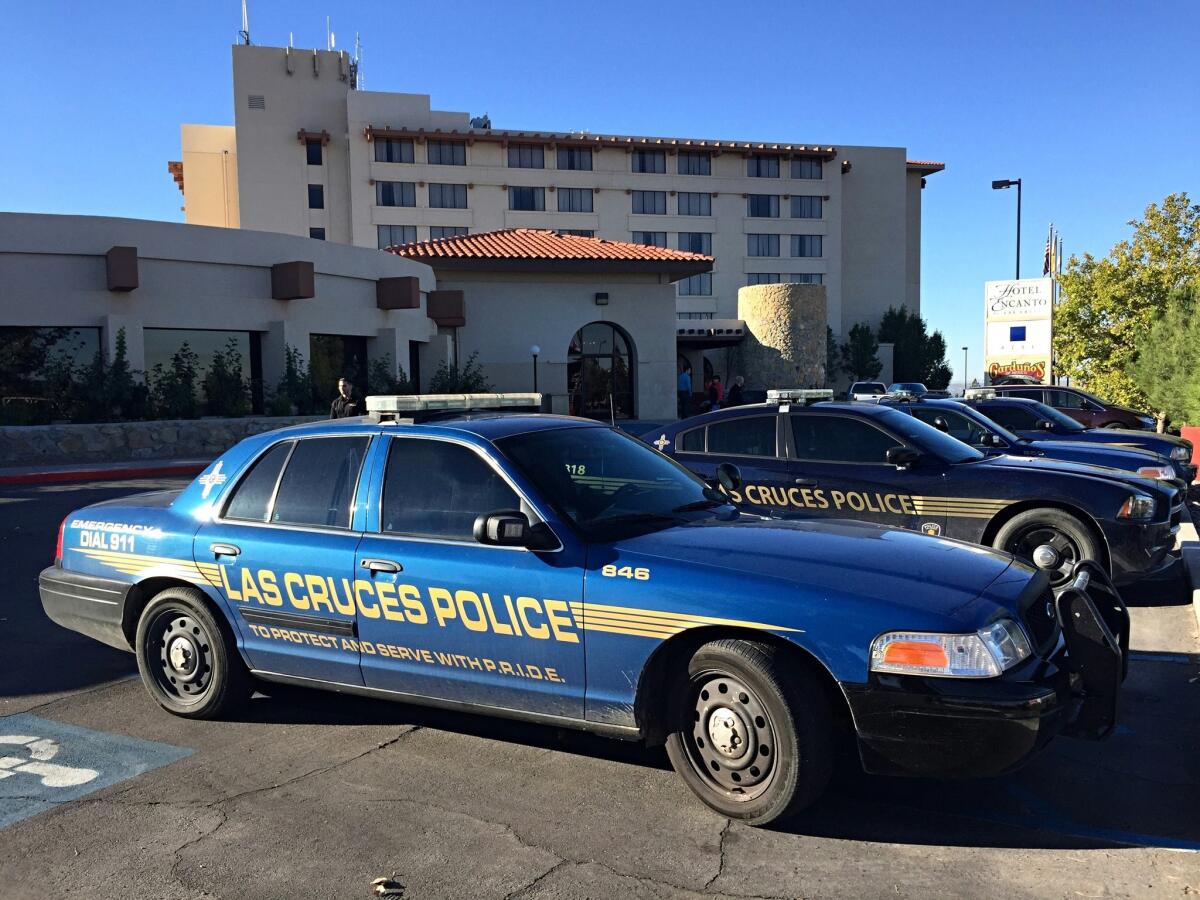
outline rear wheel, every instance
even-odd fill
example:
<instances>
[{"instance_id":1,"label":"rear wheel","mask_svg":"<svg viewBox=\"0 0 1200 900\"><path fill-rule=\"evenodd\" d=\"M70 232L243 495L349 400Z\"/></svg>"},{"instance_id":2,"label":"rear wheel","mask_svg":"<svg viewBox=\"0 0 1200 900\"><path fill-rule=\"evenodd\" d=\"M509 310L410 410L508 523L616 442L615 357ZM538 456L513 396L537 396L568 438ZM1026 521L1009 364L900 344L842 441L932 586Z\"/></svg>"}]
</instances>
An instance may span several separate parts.
<instances>
[{"instance_id":1,"label":"rear wheel","mask_svg":"<svg viewBox=\"0 0 1200 900\"><path fill-rule=\"evenodd\" d=\"M190 718L215 718L246 700L252 691L252 684L229 631L212 613L198 589L175 586L162 591L151 600L139 617L134 648L143 685L159 705L173 714Z\"/></svg>"},{"instance_id":2,"label":"rear wheel","mask_svg":"<svg viewBox=\"0 0 1200 900\"><path fill-rule=\"evenodd\" d=\"M741 640L719 640L700 646L671 688L671 726L666 749L676 772L702 801L722 815L759 826L798 812L819 797L828 783L832 767L832 718L826 693L818 681L776 646Z\"/></svg>"},{"instance_id":3,"label":"rear wheel","mask_svg":"<svg viewBox=\"0 0 1200 900\"><path fill-rule=\"evenodd\" d=\"M1062 510L1047 508L1025 511L1013 517L1000 528L993 541L993 546L1009 552L1046 570L1053 586L1057 587L1067 582L1076 563L1082 559L1089 559L1102 564L1102 546L1093 531L1080 519Z\"/></svg>"}]
</instances>

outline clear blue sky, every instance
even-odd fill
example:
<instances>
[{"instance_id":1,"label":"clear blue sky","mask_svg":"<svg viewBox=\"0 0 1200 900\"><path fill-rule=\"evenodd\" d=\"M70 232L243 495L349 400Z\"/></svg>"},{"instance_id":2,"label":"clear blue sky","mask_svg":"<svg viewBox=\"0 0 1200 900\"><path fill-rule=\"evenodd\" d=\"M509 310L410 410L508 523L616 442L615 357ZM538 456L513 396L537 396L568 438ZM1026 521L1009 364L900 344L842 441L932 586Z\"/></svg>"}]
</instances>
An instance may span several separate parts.
<instances>
[{"instance_id":1,"label":"clear blue sky","mask_svg":"<svg viewBox=\"0 0 1200 900\"><path fill-rule=\"evenodd\" d=\"M1104 253L1129 231L1124 223L1173 190L1200 196L1200 94L1194 57L1200 10L1196 1L1152 2L753 3L655 2L496 2L412 3L250 0L251 30L255 43L324 46L327 13L341 49L361 33L366 88L430 93L437 108L489 113L497 127L902 146L912 158L943 160L948 169L930 178L924 201L922 313L946 337L956 381L961 377L962 345L970 346L970 378L982 374L982 281L1011 277L1014 268L1015 192L992 192L991 179L1024 178L1022 274L1040 275L1046 226L1052 220L1064 235L1067 253ZM230 52L240 24L240 0L66 2L9 3L4 19L10 63L0 97L0 114L11 130L0 146L0 209L181 220L180 197L164 166L179 155L179 123L232 123Z\"/></svg>"}]
</instances>

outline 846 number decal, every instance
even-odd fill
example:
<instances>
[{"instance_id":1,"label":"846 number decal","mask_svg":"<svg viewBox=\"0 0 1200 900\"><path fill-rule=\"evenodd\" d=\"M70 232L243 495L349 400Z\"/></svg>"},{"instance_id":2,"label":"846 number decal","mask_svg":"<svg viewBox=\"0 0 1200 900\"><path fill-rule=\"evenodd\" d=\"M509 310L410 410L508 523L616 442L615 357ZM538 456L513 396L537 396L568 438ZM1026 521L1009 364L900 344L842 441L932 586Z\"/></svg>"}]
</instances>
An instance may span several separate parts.
<instances>
[{"instance_id":1,"label":"846 number decal","mask_svg":"<svg viewBox=\"0 0 1200 900\"><path fill-rule=\"evenodd\" d=\"M650 572L648 568L634 568L627 566L618 567L612 564L602 566L601 573L603 577L621 577L633 580L648 581L650 578Z\"/></svg>"}]
</instances>

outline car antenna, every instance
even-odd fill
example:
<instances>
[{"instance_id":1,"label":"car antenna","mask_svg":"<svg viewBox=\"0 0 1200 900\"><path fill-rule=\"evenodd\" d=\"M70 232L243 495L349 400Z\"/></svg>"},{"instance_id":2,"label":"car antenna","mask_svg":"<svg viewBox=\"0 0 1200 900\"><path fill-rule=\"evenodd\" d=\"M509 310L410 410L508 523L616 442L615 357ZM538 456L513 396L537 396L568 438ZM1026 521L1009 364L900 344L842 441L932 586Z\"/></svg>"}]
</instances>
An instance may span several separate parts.
<instances>
[{"instance_id":1,"label":"car antenna","mask_svg":"<svg viewBox=\"0 0 1200 900\"><path fill-rule=\"evenodd\" d=\"M612 393L611 392L608 396L610 407L610 425L615 428L615 416Z\"/></svg>"}]
</instances>

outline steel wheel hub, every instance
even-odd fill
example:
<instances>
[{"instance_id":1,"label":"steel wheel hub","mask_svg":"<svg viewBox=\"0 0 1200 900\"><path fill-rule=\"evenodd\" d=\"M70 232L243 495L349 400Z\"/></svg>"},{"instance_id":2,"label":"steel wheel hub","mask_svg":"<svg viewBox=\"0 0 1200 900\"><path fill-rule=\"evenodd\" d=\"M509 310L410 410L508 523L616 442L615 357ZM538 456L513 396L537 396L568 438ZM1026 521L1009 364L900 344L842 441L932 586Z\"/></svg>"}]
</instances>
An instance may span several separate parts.
<instances>
[{"instance_id":1,"label":"steel wheel hub","mask_svg":"<svg viewBox=\"0 0 1200 900\"><path fill-rule=\"evenodd\" d=\"M722 706L710 711L708 719L708 732L711 744L721 754L727 758L733 760L744 756L748 749L746 724L732 708Z\"/></svg>"},{"instance_id":2,"label":"steel wheel hub","mask_svg":"<svg viewBox=\"0 0 1200 900\"><path fill-rule=\"evenodd\" d=\"M749 800L759 796L767 789L773 777L777 738L765 706L740 679L717 673L706 673L695 677L692 683L694 694L693 730L688 745L688 755L693 769L715 790L739 800Z\"/></svg>"},{"instance_id":3,"label":"steel wheel hub","mask_svg":"<svg viewBox=\"0 0 1200 900\"><path fill-rule=\"evenodd\" d=\"M167 658L170 665L177 674L185 676L193 672L196 666L196 655L195 648L191 641L181 636L172 639L167 646Z\"/></svg>"},{"instance_id":4,"label":"steel wheel hub","mask_svg":"<svg viewBox=\"0 0 1200 900\"><path fill-rule=\"evenodd\" d=\"M153 678L160 689L178 701L189 703L197 702L205 695L211 683L213 661L211 639L200 623L188 612L169 608L157 616L150 630L157 653L157 664L152 666Z\"/></svg>"}]
</instances>

